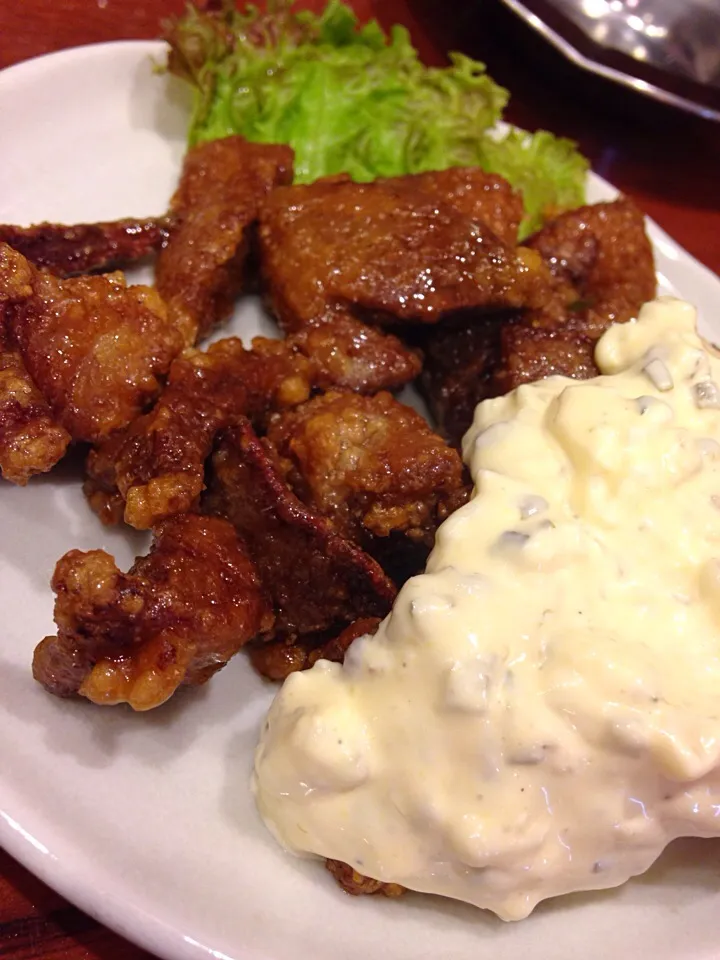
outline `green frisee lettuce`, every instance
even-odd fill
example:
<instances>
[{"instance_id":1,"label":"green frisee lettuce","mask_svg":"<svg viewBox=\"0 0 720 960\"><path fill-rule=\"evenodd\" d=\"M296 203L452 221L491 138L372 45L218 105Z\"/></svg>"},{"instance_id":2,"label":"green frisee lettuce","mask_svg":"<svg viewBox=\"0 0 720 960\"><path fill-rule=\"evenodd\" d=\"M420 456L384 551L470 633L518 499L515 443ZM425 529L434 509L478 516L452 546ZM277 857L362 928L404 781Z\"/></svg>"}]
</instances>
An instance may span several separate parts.
<instances>
[{"instance_id":1,"label":"green frisee lettuce","mask_svg":"<svg viewBox=\"0 0 720 960\"><path fill-rule=\"evenodd\" d=\"M221 10L207 13L190 6L184 17L168 25L167 38L171 47L169 69L194 84L196 103L189 134L190 144L238 133L253 141L287 143L295 150L295 181L303 183L343 171L358 181L473 164L501 175L523 193L526 214L522 227L523 236L540 225L545 214L582 204L587 164L571 142L541 131L531 137L515 130L499 141L491 132L500 119L509 94L487 76L484 65L461 54L451 54L451 65L442 69L422 65L405 29L396 25L387 36L375 21L360 27L352 11L338 0L331 0L322 15L292 11L288 0L274 0L265 14L252 7L237 11L232 0L224 0Z\"/></svg>"}]
</instances>

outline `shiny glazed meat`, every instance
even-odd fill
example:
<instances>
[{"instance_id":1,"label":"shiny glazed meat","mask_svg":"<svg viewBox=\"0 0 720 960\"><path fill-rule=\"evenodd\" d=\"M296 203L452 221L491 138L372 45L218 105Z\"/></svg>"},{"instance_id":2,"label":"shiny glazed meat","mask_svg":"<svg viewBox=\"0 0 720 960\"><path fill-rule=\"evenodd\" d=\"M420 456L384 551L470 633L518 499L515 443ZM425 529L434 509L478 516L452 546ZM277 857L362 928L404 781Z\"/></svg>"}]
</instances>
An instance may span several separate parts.
<instances>
[{"instance_id":1,"label":"shiny glazed meat","mask_svg":"<svg viewBox=\"0 0 720 960\"><path fill-rule=\"evenodd\" d=\"M457 453L432 431L422 416L384 392L371 397L332 390L271 419L267 437L277 448L285 476L300 500L327 517L338 532L370 549L368 539L398 533L431 546L438 523L440 506L463 486L462 463Z\"/></svg>"},{"instance_id":2,"label":"shiny glazed meat","mask_svg":"<svg viewBox=\"0 0 720 960\"><path fill-rule=\"evenodd\" d=\"M273 600L276 618L273 637L294 639L312 634L332 635L360 617L383 616L389 611L397 589L377 563L358 546L337 533L329 521L301 503L281 478L271 447L256 437L249 423L245 422L227 431L213 456L208 490L202 505L207 512L230 520L245 543Z\"/></svg>"},{"instance_id":3,"label":"shiny glazed meat","mask_svg":"<svg viewBox=\"0 0 720 960\"><path fill-rule=\"evenodd\" d=\"M4 309L7 334L16 345L26 370L42 394L58 424L65 428L74 440L98 442L127 425L160 391L160 382L183 343L155 289L141 286L126 286L123 274L62 279L36 269L25 257L0 242L0 309Z\"/></svg>"},{"instance_id":4,"label":"shiny glazed meat","mask_svg":"<svg viewBox=\"0 0 720 960\"><path fill-rule=\"evenodd\" d=\"M139 529L148 529L163 518L193 509L204 486L205 464L218 432L245 415L261 428L273 412L294 407L308 399L313 388L330 384L335 377L358 388L402 384L419 371L419 358L397 340L349 318L314 326L283 340L256 337L248 351L237 337L214 342L205 352L189 349L172 363L167 386L153 409L89 454L85 492L93 509L106 524L124 521Z\"/></svg>"},{"instance_id":5,"label":"shiny glazed meat","mask_svg":"<svg viewBox=\"0 0 720 960\"><path fill-rule=\"evenodd\" d=\"M292 149L282 145L250 143L238 135L197 145L190 149L185 158L179 186L171 202L171 214L179 221L157 261L156 281L159 292L167 302L170 314L183 333L185 345L190 345L207 334L230 315L235 299L245 283L245 269L250 246L250 229L257 217L261 201L274 186L292 181Z\"/></svg>"},{"instance_id":6,"label":"shiny glazed meat","mask_svg":"<svg viewBox=\"0 0 720 960\"><path fill-rule=\"evenodd\" d=\"M538 304L531 310L488 317L468 310L428 333L422 343L425 360L420 386L444 435L457 444L472 420L473 409L482 399L507 393L522 383L557 374L583 379L597 374L593 357L595 341L612 322L624 322L636 315L640 306L655 295L655 277L652 248L645 231L643 216L630 200L622 199L610 203L596 204L563 214L526 242L530 250L541 257L559 284L569 291L571 283L575 295L564 294L567 306L558 312L555 293L550 311Z\"/></svg>"},{"instance_id":7,"label":"shiny glazed meat","mask_svg":"<svg viewBox=\"0 0 720 960\"><path fill-rule=\"evenodd\" d=\"M58 276L65 277L128 266L159 249L166 240L174 224L171 218L164 217L153 219L125 219L117 221L70 225L50 223L42 223L27 227L0 224L0 242L5 242L24 256L37 267L46 269Z\"/></svg>"},{"instance_id":8,"label":"shiny glazed meat","mask_svg":"<svg viewBox=\"0 0 720 960\"><path fill-rule=\"evenodd\" d=\"M263 676L272 681L282 681L293 672L307 669L321 658L335 662L343 662L346 653L352 643L361 636L375 633L381 619L375 617L366 617L355 621L338 634L327 639L313 635L298 639L289 637L269 642L260 642L249 645L247 651L254 669Z\"/></svg>"},{"instance_id":9,"label":"shiny glazed meat","mask_svg":"<svg viewBox=\"0 0 720 960\"><path fill-rule=\"evenodd\" d=\"M121 518L138 529L148 529L161 520L194 508L204 487L205 464L219 431L236 422L243 415L262 417L286 404L298 404L310 394L310 367L308 361L284 342L258 338L249 352L238 338L229 338L211 345L206 352L190 349L172 363L168 384L152 411L136 419L127 430L113 437L88 455L85 492L94 510L106 524L118 522Z\"/></svg>"},{"instance_id":10,"label":"shiny glazed meat","mask_svg":"<svg viewBox=\"0 0 720 960\"><path fill-rule=\"evenodd\" d=\"M584 303L583 330L594 339L598 338L612 322L624 322L636 316L640 306L655 297L656 281L652 246L646 232L643 214L630 199L622 198L612 202L589 205L561 214L525 243L540 254L554 275L573 286Z\"/></svg>"},{"instance_id":11,"label":"shiny glazed meat","mask_svg":"<svg viewBox=\"0 0 720 960\"><path fill-rule=\"evenodd\" d=\"M54 420L48 405L28 374L18 349L9 339L0 312L0 474L6 480L24 486L31 476L48 471L63 457L71 438L67 431Z\"/></svg>"},{"instance_id":12,"label":"shiny glazed meat","mask_svg":"<svg viewBox=\"0 0 720 960\"><path fill-rule=\"evenodd\" d=\"M315 386L321 389L338 387L366 394L376 393L382 390L395 390L415 379L420 372L422 364L419 355L394 335L383 332L348 315L332 313L303 327L286 339L312 361Z\"/></svg>"},{"instance_id":13,"label":"shiny glazed meat","mask_svg":"<svg viewBox=\"0 0 720 960\"><path fill-rule=\"evenodd\" d=\"M180 685L204 684L248 641L272 626L272 617L254 567L229 523L218 519L187 514L165 522L155 532L154 544L147 556L139 557L127 575L121 572L110 555L101 550L68 552L58 563L51 583L56 594L55 619L59 633L42 641L35 650L33 676L52 693L61 696L81 695L102 706L126 702L137 710L147 710L162 704Z\"/></svg>"},{"instance_id":14,"label":"shiny glazed meat","mask_svg":"<svg viewBox=\"0 0 720 960\"><path fill-rule=\"evenodd\" d=\"M547 286L551 279L539 256L527 258L513 246L519 202L506 183L474 169L383 179L362 185L334 177L305 186L284 187L273 192L263 206L259 225L262 265L271 307L286 330L294 331L331 311L350 312L375 322L435 323L448 312L465 307L492 308L531 305L538 301L538 285ZM489 221L495 223L504 204L511 212L502 235L513 237L513 242L504 242L479 215L485 211Z\"/></svg>"}]
</instances>

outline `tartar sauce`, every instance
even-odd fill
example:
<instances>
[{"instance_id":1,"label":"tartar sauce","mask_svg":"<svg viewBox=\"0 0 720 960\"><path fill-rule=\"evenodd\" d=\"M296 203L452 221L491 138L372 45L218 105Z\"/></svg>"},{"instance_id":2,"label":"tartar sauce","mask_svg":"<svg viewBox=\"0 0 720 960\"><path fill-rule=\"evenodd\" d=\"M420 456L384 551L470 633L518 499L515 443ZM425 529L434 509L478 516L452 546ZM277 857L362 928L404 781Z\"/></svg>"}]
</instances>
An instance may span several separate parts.
<instances>
[{"instance_id":1,"label":"tartar sauce","mask_svg":"<svg viewBox=\"0 0 720 960\"><path fill-rule=\"evenodd\" d=\"M325 661L289 678L273 702L256 756L254 786L261 815L280 842L294 852L343 860L366 876L470 902L508 919L524 918L544 897L614 886L645 870L673 837L720 835L720 361L697 338L693 307L666 297L643 307L638 322L612 327L599 342L595 356L603 375L583 383L555 376L479 405L462 447L475 484L473 499L442 525L425 573L408 581L376 635L355 641L343 666Z\"/></svg>"}]
</instances>

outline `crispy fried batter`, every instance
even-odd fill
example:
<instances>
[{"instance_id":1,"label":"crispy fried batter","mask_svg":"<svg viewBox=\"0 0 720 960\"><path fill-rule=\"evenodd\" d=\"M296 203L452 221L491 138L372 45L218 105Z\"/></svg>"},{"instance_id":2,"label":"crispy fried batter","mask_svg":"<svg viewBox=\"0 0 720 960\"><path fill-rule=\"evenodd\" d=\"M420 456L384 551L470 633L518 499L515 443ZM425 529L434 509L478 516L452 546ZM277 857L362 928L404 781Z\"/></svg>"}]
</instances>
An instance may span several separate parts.
<instances>
[{"instance_id":1,"label":"crispy fried batter","mask_svg":"<svg viewBox=\"0 0 720 960\"><path fill-rule=\"evenodd\" d=\"M127 425L159 391L160 380L183 345L158 294L149 287L127 287L121 274L60 279L38 270L12 248L0 242L0 307L5 306L7 329L19 349L27 371L49 405L54 418L76 440L98 442Z\"/></svg>"},{"instance_id":2,"label":"crispy fried batter","mask_svg":"<svg viewBox=\"0 0 720 960\"><path fill-rule=\"evenodd\" d=\"M336 631L360 617L386 615L397 591L377 563L357 546L339 535L327 520L303 505L284 483L273 458L271 449L254 434L248 421L227 431L213 457L209 491L204 500L204 510L231 520L244 541L274 602L276 617L274 637L293 638Z\"/></svg>"},{"instance_id":3,"label":"crispy fried batter","mask_svg":"<svg viewBox=\"0 0 720 960\"><path fill-rule=\"evenodd\" d=\"M553 279L539 255L502 241L478 215L485 212L489 220L497 225L503 203L512 208L508 233L515 234L517 200L496 202L503 194L499 181L475 169L384 179L362 184L336 179L320 180L310 185L278 188L268 197L261 211L260 236L263 268L270 304L283 327L293 331L333 310L354 312L373 322L437 322L444 314L461 308L542 307L547 310L555 298L563 307L567 284Z\"/></svg>"},{"instance_id":4,"label":"crispy fried batter","mask_svg":"<svg viewBox=\"0 0 720 960\"><path fill-rule=\"evenodd\" d=\"M287 339L313 362L315 387L326 389L335 386L362 393L375 393L381 390L395 390L416 378L421 371L421 360L417 353L401 342L397 337L383 332L347 315L332 315L306 325Z\"/></svg>"},{"instance_id":5,"label":"crispy fried batter","mask_svg":"<svg viewBox=\"0 0 720 960\"><path fill-rule=\"evenodd\" d=\"M656 282L652 247L646 232L643 214L630 199L622 198L616 201L586 206L561 214L527 241L527 245L538 252L548 264L554 275L575 287L587 305L583 325L587 335L597 339L612 322L624 322L636 316L640 306L655 296Z\"/></svg>"},{"instance_id":6,"label":"crispy fried batter","mask_svg":"<svg viewBox=\"0 0 720 960\"><path fill-rule=\"evenodd\" d=\"M219 519L186 514L169 520L158 529L149 555L138 558L128 574L121 573L110 555L101 550L68 552L58 563L51 583L57 596L55 607L58 636L45 638L36 649L33 664L34 677L57 696L81 695L102 706L126 702L137 710L148 710L166 701L180 685L203 684L233 656L241 646L271 625L272 618L253 564L241 546L232 525Z\"/></svg>"},{"instance_id":7,"label":"crispy fried batter","mask_svg":"<svg viewBox=\"0 0 720 960\"><path fill-rule=\"evenodd\" d=\"M405 893L407 889L398 884L381 882L365 876L355 871L351 866L340 861L328 859L324 862L326 867L345 892L354 896L380 893L385 896L393 898L398 897Z\"/></svg>"},{"instance_id":8,"label":"crispy fried batter","mask_svg":"<svg viewBox=\"0 0 720 960\"><path fill-rule=\"evenodd\" d=\"M167 302L171 316L183 333L186 345L192 344L229 316L234 300L242 288L250 241L250 228L256 220L261 201L275 185L291 182L293 157L292 149L283 145L250 143L238 135L193 146L186 155L179 186L171 202L171 213L180 221L158 258L156 276L158 290Z\"/></svg>"},{"instance_id":9,"label":"crispy fried batter","mask_svg":"<svg viewBox=\"0 0 720 960\"><path fill-rule=\"evenodd\" d=\"M332 391L314 398L299 407L272 417L267 436L277 449L285 476L295 493L306 504L327 517L339 533L371 550L374 539L400 533L430 548L439 522L439 506L463 487L462 463L457 453L432 431L422 416L384 392L371 397L346 392Z\"/></svg>"},{"instance_id":10,"label":"crispy fried batter","mask_svg":"<svg viewBox=\"0 0 720 960\"><path fill-rule=\"evenodd\" d=\"M310 394L311 375L309 362L284 342L257 337L250 352L238 338L228 338L211 345L205 353L191 348L172 363L168 384L152 411L136 419L124 433L113 437L88 455L85 492L93 509L105 523L114 523L123 517L132 527L147 529L166 517L193 509L204 486L205 465L218 431L236 422L242 413L262 420L270 411L304 401Z\"/></svg>"},{"instance_id":11,"label":"crispy fried batter","mask_svg":"<svg viewBox=\"0 0 720 960\"><path fill-rule=\"evenodd\" d=\"M293 672L307 669L320 659L324 659L336 662L343 662L347 650L355 639L376 632L380 619L376 617L366 617L355 621L337 635L325 640L312 637L294 641L290 638L269 642L262 642L248 645L247 650L254 668L259 674L273 681L282 681Z\"/></svg>"},{"instance_id":12,"label":"crispy fried batter","mask_svg":"<svg viewBox=\"0 0 720 960\"><path fill-rule=\"evenodd\" d=\"M312 388L339 380L360 387L402 383L417 371L420 360L397 340L350 319L312 327L285 341L256 337L249 352L236 337L213 343L205 353L190 349L172 363L168 385L152 411L134 421L124 433L112 437L88 456L85 492L92 507L105 523L117 523L121 519L139 529L146 529L166 517L192 509L204 485L204 466L217 433L244 414L262 428L271 412L293 407L308 399Z\"/></svg>"},{"instance_id":13,"label":"crispy fried batter","mask_svg":"<svg viewBox=\"0 0 720 960\"><path fill-rule=\"evenodd\" d=\"M23 485L35 474L47 472L62 458L70 441L68 432L53 420L49 407L28 374L18 350L8 339L0 309L0 474L6 480Z\"/></svg>"},{"instance_id":14,"label":"crispy fried batter","mask_svg":"<svg viewBox=\"0 0 720 960\"><path fill-rule=\"evenodd\" d=\"M27 227L0 224L0 242L4 242L19 252L37 267L48 269L57 276L66 277L98 271L103 271L129 265L156 251L167 239L173 224L172 218L163 217L152 219L124 219L118 221L71 225L55 224L46 222Z\"/></svg>"}]
</instances>

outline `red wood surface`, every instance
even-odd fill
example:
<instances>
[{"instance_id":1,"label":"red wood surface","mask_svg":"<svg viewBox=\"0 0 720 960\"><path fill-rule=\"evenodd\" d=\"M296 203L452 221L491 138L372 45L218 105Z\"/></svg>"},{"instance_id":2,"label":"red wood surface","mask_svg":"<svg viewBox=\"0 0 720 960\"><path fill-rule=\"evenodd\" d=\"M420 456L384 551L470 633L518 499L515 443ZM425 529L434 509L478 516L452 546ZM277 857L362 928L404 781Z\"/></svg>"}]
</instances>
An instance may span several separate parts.
<instances>
[{"instance_id":1,"label":"red wood surface","mask_svg":"<svg viewBox=\"0 0 720 960\"><path fill-rule=\"evenodd\" d=\"M623 189L685 247L714 270L720 273L720 128L653 103L576 70L534 36L495 0L358 0L353 4L361 17L375 15L386 26L394 22L406 23L425 60L440 64L449 49L460 49L485 61L492 76L511 90L509 119L530 129L543 127L577 140L597 171ZM106 930L60 898L0 850L0 960L147 960L149 955ZM157 37L161 19L182 9L183 0L65 0L56 3L45 0L0 0L0 67L69 46L115 39Z\"/></svg>"}]
</instances>

